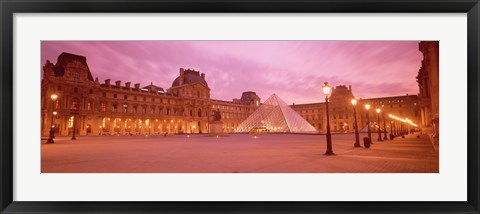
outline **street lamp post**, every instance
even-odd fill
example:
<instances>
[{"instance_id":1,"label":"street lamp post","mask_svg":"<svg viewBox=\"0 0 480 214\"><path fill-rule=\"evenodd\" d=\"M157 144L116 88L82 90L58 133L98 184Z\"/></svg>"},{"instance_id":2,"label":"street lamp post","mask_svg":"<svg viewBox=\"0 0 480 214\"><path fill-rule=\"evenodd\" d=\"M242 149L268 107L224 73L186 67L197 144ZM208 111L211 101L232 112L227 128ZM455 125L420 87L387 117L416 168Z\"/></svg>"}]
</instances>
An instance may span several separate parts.
<instances>
[{"instance_id":1,"label":"street lamp post","mask_svg":"<svg viewBox=\"0 0 480 214\"><path fill-rule=\"evenodd\" d=\"M76 140L76 134L75 136L76 129L75 131L76 127L76 123L75 125L76 122L75 115L73 115L73 132L71 140Z\"/></svg>"},{"instance_id":2,"label":"street lamp post","mask_svg":"<svg viewBox=\"0 0 480 214\"><path fill-rule=\"evenodd\" d=\"M53 129L54 123L54 116L56 115L55 108L55 101L57 100L58 96L59 95L53 94L51 96L52 102L52 113L51 124L50 129L49 138L46 143L52 143L53 145L54 141L53 139L54 137L54 127Z\"/></svg>"},{"instance_id":3,"label":"street lamp post","mask_svg":"<svg viewBox=\"0 0 480 214\"><path fill-rule=\"evenodd\" d=\"M332 145L329 120L329 115L328 106L329 96L331 92L331 88L328 84L328 82L325 82L322 88L325 96L326 104L326 108L327 126L326 140L327 142L327 149L325 155L333 155Z\"/></svg>"},{"instance_id":4,"label":"street lamp post","mask_svg":"<svg viewBox=\"0 0 480 214\"><path fill-rule=\"evenodd\" d=\"M392 116L393 118L392 114L389 114L390 122L390 136L391 140L393 140L395 135L394 132L394 122Z\"/></svg>"},{"instance_id":5,"label":"street lamp post","mask_svg":"<svg viewBox=\"0 0 480 214\"><path fill-rule=\"evenodd\" d=\"M353 106L354 112L354 120L355 124L354 122L355 130L355 142L354 147L361 147L360 144L358 128L357 118L357 114L356 109L357 101L356 99L352 99L351 102Z\"/></svg>"},{"instance_id":6,"label":"street lamp post","mask_svg":"<svg viewBox=\"0 0 480 214\"><path fill-rule=\"evenodd\" d=\"M410 123L411 121L407 118L406 117L407 129L407 135L411 134L410 133Z\"/></svg>"},{"instance_id":7,"label":"street lamp post","mask_svg":"<svg viewBox=\"0 0 480 214\"><path fill-rule=\"evenodd\" d=\"M383 141L381 136L381 132L380 119L380 115L381 109L379 108L376 109L377 114L377 118L378 132L378 137L377 141Z\"/></svg>"},{"instance_id":8,"label":"street lamp post","mask_svg":"<svg viewBox=\"0 0 480 214\"><path fill-rule=\"evenodd\" d=\"M384 140L385 140L389 139L387 137L387 130L386 123L385 112L383 112L383 118L384 122L383 120L384 124Z\"/></svg>"},{"instance_id":9,"label":"street lamp post","mask_svg":"<svg viewBox=\"0 0 480 214\"><path fill-rule=\"evenodd\" d=\"M368 104L366 104L365 107L367 111L367 127L368 137L370 140L370 142L372 138L371 137L370 122L369 113L370 105Z\"/></svg>"}]
</instances>

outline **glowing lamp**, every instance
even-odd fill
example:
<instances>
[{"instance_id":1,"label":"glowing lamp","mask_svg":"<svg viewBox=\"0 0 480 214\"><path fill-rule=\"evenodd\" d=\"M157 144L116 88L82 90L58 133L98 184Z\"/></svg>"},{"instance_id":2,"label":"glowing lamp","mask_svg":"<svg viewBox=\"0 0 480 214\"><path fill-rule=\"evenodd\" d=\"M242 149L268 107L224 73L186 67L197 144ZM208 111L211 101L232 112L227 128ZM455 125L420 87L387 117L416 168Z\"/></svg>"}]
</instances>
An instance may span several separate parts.
<instances>
[{"instance_id":1,"label":"glowing lamp","mask_svg":"<svg viewBox=\"0 0 480 214\"><path fill-rule=\"evenodd\" d=\"M365 107L366 110L369 110L371 106L368 104L366 104Z\"/></svg>"},{"instance_id":2,"label":"glowing lamp","mask_svg":"<svg viewBox=\"0 0 480 214\"><path fill-rule=\"evenodd\" d=\"M59 95L53 94L52 93L51 98L54 102L55 101L57 100L58 96Z\"/></svg>"},{"instance_id":3,"label":"glowing lamp","mask_svg":"<svg viewBox=\"0 0 480 214\"><path fill-rule=\"evenodd\" d=\"M325 82L323 86L322 87L324 95L328 98L331 93L331 86L329 86L328 82Z\"/></svg>"},{"instance_id":4,"label":"glowing lamp","mask_svg":"<svg viewBox=\"0 0 480 214\"><path fill-rule=\"evenodd\" d=\"M351 103L354 107L355 105L356 107L357 101L356 99L352 99L351 102Z\"/></svg>"}]
</instances>

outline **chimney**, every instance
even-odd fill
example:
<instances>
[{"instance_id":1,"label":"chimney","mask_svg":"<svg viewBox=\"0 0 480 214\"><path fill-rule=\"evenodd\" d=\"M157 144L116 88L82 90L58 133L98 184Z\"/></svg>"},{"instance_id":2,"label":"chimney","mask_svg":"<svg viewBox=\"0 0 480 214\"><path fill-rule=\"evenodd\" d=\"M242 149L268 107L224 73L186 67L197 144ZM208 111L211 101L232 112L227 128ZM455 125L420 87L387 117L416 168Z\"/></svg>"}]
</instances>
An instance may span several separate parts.
<instances>
[{"instance_id":1,"label":"chimney","mask_svg":"<svg viewBox=\"0 0 480 214\"><path fill-rule=\"evenodd\" d=\"M121 81L119 80L115 82L117 87L120 87L121 85Z\"/></svg>"},{"instance_id":2,"label":"chimney","mask_svg":"<svg viewBox=\"0 0 480 214\"><path fill-rule=\"evenodd\" d=\"M140 89L140 83L136 83L135 85L135 89L138 89L136 90Z\"/></svg>"},{"instance_id":3,"label":"chimney","mask_svg":"<svg viewBox=\"0 0 480 214\"><path fill-rule=\"evenodd\" d=\"M110 86L110 79L106 79L105 81L105 85Z\"/></svg>"},{"instance_id":4,"label":"chimney","mask_svg":"<svg viewBox=\"0 0 480 214\"><path fill-rule=\"evenodd\" d=\"M349 91L352 92L352 88L350 84L349 87Z\"/></svg>"},{"instance_id":5,"label":"chimney","mask_svg":"<svg viewBox=\"0 0 480 214\"><path fill-rule=\"evenodd\" d=\"M125 84L126 88L130 89L131 83L132 82L126 82Z\"/></svg>"},{"instance_id":6,"label":"chimney","mask_svg":"<svg viewBox=\"0 0 480 214\"><path fill-rule=\"evenodd\" d=\"M201 78L204 79L205 79L205 73L201 73Z\"/></svg>"},{"instance_id":7,"label":"chimney","mask_svg":"<svg viewBox=\"0 0 480 214\"><path fill-rule=\"evenodd\" d=\"M95 79L95 83L98 84L99 84L99 80L97 76Z\"/></svg>"},{"instance_id":8,"label":"chimney","mask_svg":"<svg viewBox=\"0 0 480 214\"><path fill-rule=\"evenodd\" d=\"M183 85L184 84L184 80L185 70L184 68L180 68L180 80L179 85Z\"/></svg>"}]
</instances>

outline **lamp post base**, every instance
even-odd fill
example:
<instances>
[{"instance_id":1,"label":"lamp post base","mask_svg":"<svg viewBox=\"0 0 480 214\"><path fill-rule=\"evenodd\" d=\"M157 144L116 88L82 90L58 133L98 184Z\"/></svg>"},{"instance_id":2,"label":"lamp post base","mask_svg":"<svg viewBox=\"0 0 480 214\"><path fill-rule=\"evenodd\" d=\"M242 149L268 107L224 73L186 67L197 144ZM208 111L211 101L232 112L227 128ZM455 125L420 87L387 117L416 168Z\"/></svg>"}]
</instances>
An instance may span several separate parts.
<instances>
[{"instance_id":1,"label":"lamp post base","mask_svg":"<svg viewBox=\"0 0 480 214\"><path fill-rule=\"evenodd\" d=\"M323 155L335 155L332 151L328 151Z\"/></svg>"},{"instance_id":2,"label":"lamp post base","mask_svg":"<svg viewBox=\"0 0 480 214\"><path fill-rule=\"evenodd\" d=\"M49 138L46 143L49 144L53 144L54 142L55 141L51 138Z\"/></svg>"}]
</instances>

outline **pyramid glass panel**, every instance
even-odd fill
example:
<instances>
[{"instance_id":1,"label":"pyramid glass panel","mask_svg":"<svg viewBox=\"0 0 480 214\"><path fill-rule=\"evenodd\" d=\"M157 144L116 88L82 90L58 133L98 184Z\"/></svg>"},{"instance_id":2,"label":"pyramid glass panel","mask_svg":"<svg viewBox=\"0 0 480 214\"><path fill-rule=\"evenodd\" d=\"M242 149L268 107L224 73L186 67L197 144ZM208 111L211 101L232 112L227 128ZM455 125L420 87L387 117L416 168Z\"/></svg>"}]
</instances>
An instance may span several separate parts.
<instances>
[{"instance_id":1,"label":"pyramid glass panel","mask_svg":"<svg viewBox=\"0 0 480 214\"><path fill-rule=\"evenodd\" d=\"M241 133L250 132L254 130L263 130L269 132L279 132L302 133L315 133L318 131L306 121L287 104L277 96L278 95L273 94L255 111L237 127L234 130L234 132Z\"/></svg>"}]
</instances>

